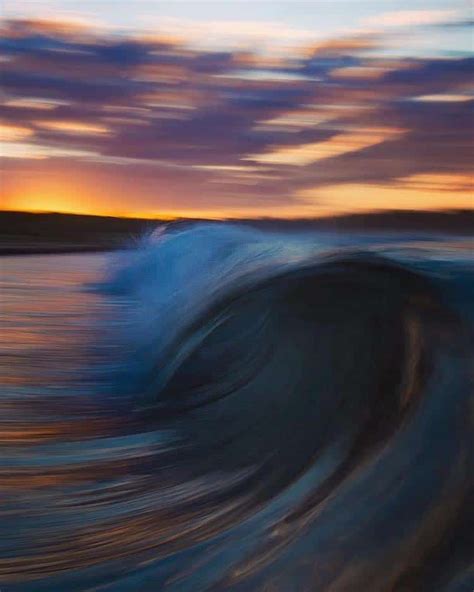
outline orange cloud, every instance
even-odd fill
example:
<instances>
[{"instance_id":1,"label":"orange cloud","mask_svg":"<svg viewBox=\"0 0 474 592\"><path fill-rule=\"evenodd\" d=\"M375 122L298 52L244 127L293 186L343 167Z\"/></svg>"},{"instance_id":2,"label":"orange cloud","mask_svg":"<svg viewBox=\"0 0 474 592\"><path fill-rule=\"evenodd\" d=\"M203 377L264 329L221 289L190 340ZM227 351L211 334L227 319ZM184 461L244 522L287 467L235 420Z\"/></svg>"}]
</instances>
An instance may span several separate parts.
<instances>
[{"instance_id":1,"label":"orange cloud","mask_svg":"<svg viewBox=\"0 0 474 592\"><path fill-rule=\"evenodd\" d=\"M339 55L342 53L357 53L376 48L380 44L380 40L376 36L371 33L361 33L355 35L338 38L329 39L313 45L305 50L305 54L310 56L323 54L324 55Z\"/></svg>"},{"instance_id":2,"label":"orange cloud","mask_svg":"<svg viewBox=\"0 0 474 592\"><path fill-rule=\"evenodd\" d=\"M109 129L102 125L85 123L78 121L60 121L42 121L36 122L37 126L48 130L74 134L94 135L99 134L105 134L109 133Z\"/></svg>"},{"instance_id":3,"label":"orange cloud","mask_svg":"<svg viewBox=\"0 0 474 592\"><path fill-rule=\"evenodd\" d=\"M12 125L0 125L0 142L12 142L24 139L34 134L31 129L25 127Z\"/></svg>"},{"instance_id":4,"label":"orange cloud","mask_svg":"<svg viewBox=\"0 0 474 592\"><path fill-rule=\"evenodd\" d=\"M289 147L280 148L268 153L253 155L246 157L246 160L252 160L264 164L272 164L276 165L280 164L302 166L325 159L360 150L380 143L390 138L403 132L403 130L390 128L384 129L362 130L341 133L325 141L310 143L293 147Z\"/></svg>"},{"instance_id":5,"label":"orange cloud","mask_svg":"<svg viewBox=\"0 0 474 592\"><path fill-rule=\"evenodd\" d=\"M82 18L56 18L50 17L46 19L23 19L7 20L2 30L2 35L11 39L22 37L26 34L51 35L62 38L71 38L72 36L84 38L90 37L93 32L93 27L94 23Z\"/></svg>"},{"instance_id":6,"label":"orange cloud","mask_svg":"<svg viewBox=\"0 0 474 592\"><path fill-rule=\"evenodd\" d=\"M335 185L323 188L304 189L297 192L297 197L313 207L314 211L325 212L329 214L356 212L367 212L381 210L428 210L451 209L471 209L474 204L472 189L472 178L467 175L448 175L427 174L423 175L415 175L389 185L359 184Z\"/></svg>"},{"instance_id":7,"label":"orange cloud","mask_svg":"<svg viewBox=\"0 0 474 592\"><path fill-rule=\"evenodd\" d=\"M451 103L471 101L474 97L470 94L435 94L431 95L422 95L415 98L415 100L423 102L446 102Z\"/></svg>"}]
</instances>

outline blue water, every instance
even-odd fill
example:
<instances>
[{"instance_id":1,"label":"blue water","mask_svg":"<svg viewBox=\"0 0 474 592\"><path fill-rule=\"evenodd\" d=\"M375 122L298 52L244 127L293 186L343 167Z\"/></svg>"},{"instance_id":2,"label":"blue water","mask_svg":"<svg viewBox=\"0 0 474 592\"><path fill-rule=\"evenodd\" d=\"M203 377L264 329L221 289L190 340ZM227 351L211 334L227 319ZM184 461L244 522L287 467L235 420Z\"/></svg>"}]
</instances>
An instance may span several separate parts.
<instances>
[{"instance_id":1,"label":"blue water","mask_svg":"<svg viewBox=\"0 0 474 592\"><path fill-rule=\"evenodd\" d=\"M474 276L473 243L465 237L390 235L282 234L224 225L199 225L144 238L134 250L105 254L5 257L1 258L2 392L0 399L0 587L3 592L143 591L192 592L208 591L271 592L471 590L468 495L472 482L472 419Z\"/></svg>"}]
</instances>

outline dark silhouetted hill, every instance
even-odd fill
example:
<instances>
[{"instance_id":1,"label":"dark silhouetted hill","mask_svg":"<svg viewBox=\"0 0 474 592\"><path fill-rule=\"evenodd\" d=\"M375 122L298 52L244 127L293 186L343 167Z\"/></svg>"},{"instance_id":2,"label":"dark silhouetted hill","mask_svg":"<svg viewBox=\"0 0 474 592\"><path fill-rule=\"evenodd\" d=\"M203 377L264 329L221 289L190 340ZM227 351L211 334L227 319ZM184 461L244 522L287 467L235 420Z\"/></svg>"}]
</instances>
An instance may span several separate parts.
<instances>
[{"instance_id":1,"label":"dark silhouetted hill","mask_svg":"<svg viewBox=\"0 0 474 592\"><path fill-rule=\"evenodd\" d=\"M0 254L15 254L96 251L118 249L133 245L135 240L142 235L166 224L172 227L195 224L197 219L180 219L169 222L158 220L50 213L32 213L4 211L0 213ZM474 210L455 210L431 212L393 211L365 214L358 214L321 218L281 219L276 218L236 219L227 221L269 230L304 231L352 232L356 231L371 232L381 231L400 232L431 232L464 235L474 235ZM217 223L214 219L208 223Z\"/></svg>"}]
</instances>

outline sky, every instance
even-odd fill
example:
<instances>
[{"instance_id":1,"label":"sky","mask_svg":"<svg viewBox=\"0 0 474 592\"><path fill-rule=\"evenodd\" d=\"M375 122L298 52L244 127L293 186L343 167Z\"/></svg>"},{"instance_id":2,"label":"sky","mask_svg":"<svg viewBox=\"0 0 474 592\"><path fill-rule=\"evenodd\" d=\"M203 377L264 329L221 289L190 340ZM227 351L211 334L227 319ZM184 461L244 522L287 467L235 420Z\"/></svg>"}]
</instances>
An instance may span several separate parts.
<instances>
[{"instance_id":1,"label":"sky","mask_svg":"<svg viewBox=\"0 0 474 592\"><path fill-rule=\"evenodd\" d=\"M474 102L472 38L473 4L464 0L339 0L293 1L247 0L191 1L113 0L3 0L0 27L0 61L2 94L0 107L1 173L1 208L8 209L151 217L195 216L199 217L314 216L392 209L437 209L472 208L473 107Z\"/></svg>"}]
</instances>

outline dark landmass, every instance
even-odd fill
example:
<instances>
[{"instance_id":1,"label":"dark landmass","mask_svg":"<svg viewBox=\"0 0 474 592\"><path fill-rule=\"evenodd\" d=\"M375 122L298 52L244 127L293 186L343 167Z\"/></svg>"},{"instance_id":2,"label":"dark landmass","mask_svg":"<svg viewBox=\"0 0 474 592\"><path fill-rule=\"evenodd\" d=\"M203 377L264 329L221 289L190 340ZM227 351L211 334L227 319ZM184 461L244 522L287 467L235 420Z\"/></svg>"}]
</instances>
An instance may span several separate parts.
<instances>
[{"instance_id":1,"label":"dark landmass","mask_svg":"<svg viewBox=\"0 0 474 592\"><path fill-rule=\"evenodd\" d=\"M0 255L25 254L31 254L106 251L126 247L132 244L137 238L163 224L163 222L153 220L53 213L31 213L7 211L0 211Z\"/></svg>"},{"instance_id":2,"label":"dark landmass","mask_svg":"<svg viewBox=\"0 0 474 592\"><path fill-rule=\"evenodd\" d=\"M379 212L364 214L353 214L330 217L290 219L272 219L268 218L250 221L246 223L255 224L262 228L279 228L287 230L298 229L329 231L362 231L373 232L377 231L404 232L434 232L461 235L474 234L474 209L470 210L418 211L407 211L399 210Z\"/></svg>"},{"instance_id":3,"label":"dark landmass","mask_svg":"<svg viewBox=\"0 0 474 592\"><path fill-rule=\"evenodd\" d=\"M32 213L4 211L0 213L0 255L79 252L112 250L120 248L131 248L139 237L165 225L173 227L193 224L199 221L194 219L179 219L169 222L160 220L49 213ZM321 218L282 219L272 218L246 219L234 219L230 221L263 229L276 231L281 230L315 230L332 232L359 231L374 232L378 231L391 232L433 232L460 235L474 235L474 210L454 210L435 212L392 211L366 214L358 214ZM217 223L214 219L208 223Z\"/></svg>"}]
</instances>

